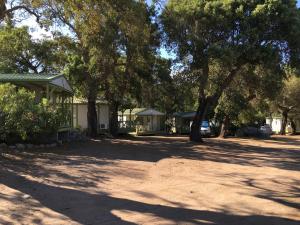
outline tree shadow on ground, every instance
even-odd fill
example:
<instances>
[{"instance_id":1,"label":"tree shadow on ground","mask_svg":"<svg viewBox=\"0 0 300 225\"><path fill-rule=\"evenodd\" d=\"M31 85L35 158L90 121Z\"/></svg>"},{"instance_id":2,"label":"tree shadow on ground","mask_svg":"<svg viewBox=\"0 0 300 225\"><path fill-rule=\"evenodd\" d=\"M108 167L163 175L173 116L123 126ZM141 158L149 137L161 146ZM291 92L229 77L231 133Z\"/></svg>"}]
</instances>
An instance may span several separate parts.
<instances>
[{"instance_id":1,"label":"tree shadow on ground","mask_svg":"<svg viewBox=\"0 0 300 225\"><path fill-rule=\"evenodd\" d=\"M235 164L248 166L263 167L271 167L280 169L296 171L300 171L300 148L292 148L286 149L270 147L255 146L248 144L242 144L234 142L225 142L218 140L214 140L206 144L207 148L202 150L203 155L203 159L219 162Z\"/></svg>"},{"instance_id":2,"label":"tree shadow on ground","mask_svg":"<svg viewBox=\"0 0 300 225\"><path fill-rule=\"evenodd\" d=\"M242 139L238 142L234 142L217 139L207 139L205 145L199 145L191 142L187 142L187 138L181 137L176 138L168 137L140 137L136 138L95 140L83 143L77 143L68 145L64 147L53 150L46 149L44 152L30 151L26 150L25 152L15 153L20 157L34 160L36 158L43 159L46 163L54 160L56 164L71 165L84 165L87 163L103 164L116 162L119 160L129 160L151 162L157 162L165 158L178 158L198 160L207 160L217 162L260 167L267 166L287 170L300 171L300 145L298 149L294 143L297 140L284 139L287 146L289 144L291 148L284 148L256 146L247 143L247 139ZM14 151L7 154L15 154ZM262 144L265 142L262 139Z\"/></svg>"},{"instance_id":3,"label":"tree shadow on ground","mask_svg":"<svg viewBox=\"0 0 300 225\"><path fill-rule=\"evenodd\" d=\"M172 224L199 224L234 225L247 224L264 225L268 224L277 225L294 225L299 224L299 221L282 218L274 216L252 215L243 216L230 214L221 211L217 212L202 210L196 210L179 207L173 207L149 204L132 200L121 198L117 198L104 193L92 194L77 190L58 187L36 182L28 179L10 171L3 169L0 172L0 183L30 196L42 205L79 223L84 224L111 224L130 225L135 223L125 220L115 215L114 211L118 211L145 214L150 214L157 218L158 217L172 222ZM18 221L22 221L22 212L15 216ZM37 218L35 221L41 221Z\"/></svg>"},{"instance_id":4,"label":"tree shadow on ground","mask_svg":"<svg viewBox=\"0 0 300 225\"><path fill-rule=\"evenodd\" d=\"M297 210L300 210L300 205L299 201L297 202L287 200L290 198L299 200L300 196L300 180L282 181L275 180L273 179L269 179L271 180L269 181L277 185L285 186L283 187L287 190L276 190L268 188L264 186L262 186L256 183L254 179L251 179L247 178L242 182L246 185L250 187L254 188L259 192L253 196L268 200L293 208Z\"/></svg>"},{"instance_id":5,"label":"tree shadow on ground","mask_svg":"<svg viewBox=\"0 0 300 225\"><path fill-rule=\"evenodd\" d=\"M71 145L67 154L79 156L89 156L111 160L132 160L152 162L156 162L165 158L178 158L200 160L208 160L218 162L227 163L250 166L255 166L259 167L266 166L288 170L300 171L300 146L287 149L277 148L271 147L255 146L248 144L234 142L230 142L218 139L207 139L205 145L199 145L194 143L188 142L186 138L174 138L166 137L162 138L154 137L137 137L139 138L98 140L87 143L83 143L79 145Z\"/></svg>"},{"instance_id":6,"label":"tree shadow on ground","mask_svg":"<svg viewBox=\"0 0 300 225\"><path fill-rule=\"evenodd\" d=\"M271 143L283 145L293 145L300 146L300 135L291 136L275 135L277 136L273 136L269 139L263 140L267 143Z\"/></svg>"},{"instance_id":7,"label":"tree shadow on ground","mask_svg":"<svg viewBox=\"0 0 300 225\"><path fill-rule=\"evenodd\" d=\"M70 155L66 155L62 149L53 152L19 151L5 151L0 157L0 166L9 170L13 171L18 174L26 176L27 175L39 178L45 181L51 181L52 184L57 185L61 185L79 188L92 187L96 187L97 183L107 181L106 172L101 166L109 165L113 165L115 162L104 160L96 159L88 157L70 157ZM75 168L85 174L85 177L77 176L67 171L60 169L60 165L66 166L70 166L71 168ZM97 165L98 169L93 169L92 165Z\"/></svg>"}]
</instances>

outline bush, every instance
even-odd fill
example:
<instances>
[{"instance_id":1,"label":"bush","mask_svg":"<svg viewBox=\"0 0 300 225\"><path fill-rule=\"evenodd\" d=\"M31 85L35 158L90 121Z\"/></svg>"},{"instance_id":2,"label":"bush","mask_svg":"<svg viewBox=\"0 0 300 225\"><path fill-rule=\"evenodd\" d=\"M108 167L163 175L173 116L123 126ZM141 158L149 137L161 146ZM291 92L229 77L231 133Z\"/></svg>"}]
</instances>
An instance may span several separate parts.
<instances>
[{"instance_id":1,"label":"bush","mask_svg":"<svg viewBox=\"0 0 300 225\"><path fill-rule=\"evenodd\" d=\"M39 137L56 134L60 126L65 120L68 113L66 109L49 104L46 99L42 99L42 101L38 103L35 93L22 88L17 88L15 85L5 84L0 86L0 139L5 142L21 140L26 141L41 138Z\"/></svg>"}]
</instances>

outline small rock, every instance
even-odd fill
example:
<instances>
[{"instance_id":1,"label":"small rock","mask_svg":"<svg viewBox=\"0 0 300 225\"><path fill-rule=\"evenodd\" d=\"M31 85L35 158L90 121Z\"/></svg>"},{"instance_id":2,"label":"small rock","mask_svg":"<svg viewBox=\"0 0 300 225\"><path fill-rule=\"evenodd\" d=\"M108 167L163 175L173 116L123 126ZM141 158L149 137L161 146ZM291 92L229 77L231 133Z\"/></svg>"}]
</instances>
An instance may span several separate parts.
<instances>
[{"instance_id":1,"label":"small rock","mask_svg":"<svg viewBox=\"0 0 300 225\"><path fill-rule=\"evenodd\" d=\"M24 199L29 199L31 196L27 194L26 194L21 197Z\"/></svg>"},{"instance_id":2,"label":"small rock","mask_svg":"<svg viewBox=\"0 0 300 225\"><path fill-rule=\"evenodd\" d=\"M46 144L45 147L47 148L51 148L51 144Z\"/></svg>"},{"instance_id":3,"label":"small rock","mask_svg":"<svg viewBox=\"0 0 300 225\"><path fill-rule=\"evenodd\" d=\"M46 145L42 144L38 146L41 148L45 148L45 146Z\"/></svg>"},{"instance_id":4,"label":"small rock","mask_svg":"<svg viewBox=\"0 0 300 225\"><path fill-rule=\"evenodd\" d=\"M27 147L23 144L16 144L16 148L22 150L26 148Z\"/></svg>"},{"instance_id":5,"label":"small rock","mask_svg":"<svg viewBox=\"0 0 300 225\"><path fill-rule=\"evenodd\" d=\"M10 144L9 149L12 149L13 150L17 148L16 146L12 145L11 146Z\"/></svg>"}]
</instances>

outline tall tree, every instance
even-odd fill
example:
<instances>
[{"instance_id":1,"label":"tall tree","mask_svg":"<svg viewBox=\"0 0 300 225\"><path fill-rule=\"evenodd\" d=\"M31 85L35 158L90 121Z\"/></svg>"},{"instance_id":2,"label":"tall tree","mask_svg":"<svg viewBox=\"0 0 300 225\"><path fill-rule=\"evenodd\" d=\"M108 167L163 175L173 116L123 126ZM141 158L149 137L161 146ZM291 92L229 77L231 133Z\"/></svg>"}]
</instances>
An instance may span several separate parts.
<instances>
[{"instance_id":1,"label":"tall tree","mask_svg":"<svg viewBox=\"0 0 300 225\"><path fill-rule=\"evenodd\" d=\"M40 23L45 26L55 24L69 29L70 36L74 39L77 48L75 53L71 58L69 72L75 75L74 79L80 88L82 95L88 99L88 135L93 137L97 135L97 127L96 100L101 89L103 89L110 106L110 130L113 135L117 134L118 125L117 116L118 108L125 92L129 90L130 81L135 79L134 77L147 74L147 61L150 54L154 51L157 44L155 38L151 38L156 35L155 25L151 18L152 8L147 6L144 1L127 1L123 0L119 1L102 1L65 0L41 0L36 6L41 14Z\"/></svg>"},{"instance_id":2,"label":"tall tree","mask_svg":"<svg viewBox=\"0 0 300 225\"><path fill-rule=\"evenodd\" d=\"M185 70L195 76L197 80L198 94L198 105L197 112L192 124L191 131L190 140L201 142L200 125L209 107L214 108L223 92L245 66L254 65L274 66L274 64L280 67L285 64L299 61L299 37L300 25L299 12L294 1L262 1L232 0L228 1L216 0L212 1L204 0L170 0L167 4L162 15L162 21L167 37L167 41L172 48L178 53L178 58L185 66Z\"/></svg>"}]
</instances>

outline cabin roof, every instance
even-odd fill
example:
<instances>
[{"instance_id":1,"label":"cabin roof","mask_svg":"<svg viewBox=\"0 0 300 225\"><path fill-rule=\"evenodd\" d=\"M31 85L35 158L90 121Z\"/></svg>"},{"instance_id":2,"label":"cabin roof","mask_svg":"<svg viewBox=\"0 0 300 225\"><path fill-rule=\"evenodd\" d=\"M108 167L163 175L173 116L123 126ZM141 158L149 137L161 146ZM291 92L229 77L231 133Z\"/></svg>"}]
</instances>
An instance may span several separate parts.
<instances>
[{"instance_id":1,"label":"cabin roof","mask_svg":"<svg viewBox=\"0 0 300 225\"><path fill-rule=\"evenodd\" d=\"M134 109L129 110L131 109L126 109L123 113L124 116L128 115L132 114L130 115L145 116L155 116L153 115L161 116L165 115L165 114L159 111L152 108L132 108ZM122 115L122 112L119 112L119 115Z\"/></svg>"},{"instance_id":2,"label":"cabin roof","mask_svg":"<svg viewBox=\"0 0 300 225\"><path fill-rule=\"evenodd\" d=\"M43 89L47 87L47 85L48 85L55 88L57 92L64 92L73 95L73 91L70 84L64 76L60 74L38 74L28 73L26 74L0 74L0 83L10 83L14 84L18 86L22 86L29 89L37 89L41 88Z\"/></svg>"},{"instance_id":3,"label":"cabin roof","mask_svg":"<svg viewBox=\"0 0 300 225\"><path fill-rule=\"evenodd\" d=\"M187 118L193 118L196 114L196 112L195 111L192 111L188 112L177 112L172 115L176 117Z\"/></svg>"}]
</instances>

